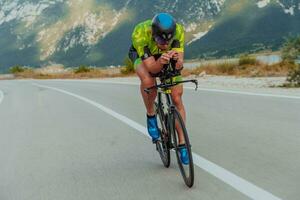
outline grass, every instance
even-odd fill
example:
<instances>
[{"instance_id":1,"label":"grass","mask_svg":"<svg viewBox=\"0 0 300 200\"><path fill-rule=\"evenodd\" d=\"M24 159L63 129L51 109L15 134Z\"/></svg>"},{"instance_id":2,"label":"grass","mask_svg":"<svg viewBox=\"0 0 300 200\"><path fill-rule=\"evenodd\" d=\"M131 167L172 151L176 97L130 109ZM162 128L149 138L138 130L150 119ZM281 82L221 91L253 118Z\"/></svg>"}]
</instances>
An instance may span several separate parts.
<instances>
[{"instance_id":1,"label":"grass","mask_svg":"<svg viewBox=\"0 0 300 200\"><path fill-rule=\"evenodd\" d=\"M290 71L287 76L286 82L282 85L281 86L281 87L292 88L300 88L300 65L297 65L294 69L290 70Z\"/></svg>"},{"instance_id":2,"label":"grass","mask_svg":"<svg viewBox=\"0 0 300 200\"><path fill-rule=\"evenodd\" d=\"M26 68L22 71L13 73L15 77L15 78L20 79L26 78L41 79L79 79L98 78L119 77L126 77L132 75L133 73L124 74L122 73L120 68L104 69L106 68L94 68L83 66L79 66L81 67L66 70L64 69L59 72L51 72L51 70L44 68L40 68L34 69L30 68Z\"/></svg>"},{"instance_id":3,"label":"grass","mask_svg":"<svg viewBox=\"0 0 300 200\"><path fill-rule=\"evenodd\" d=\"M228 75L244 77L270 77L283 76L287 76L289 72L290 71L295 68L294 64L282 62L280 63L269 65L257 62L254 64L247 64L243 63L242 65L239 63L229 63L213 64L209 64L195 68L196 69L184 69L182 73L184 77L185 76L193 75L198 76L202 73L213 75Z\"/></svg>"},{"instance_id":4,"label":"grass","mask_svg":"<svg viewBox=\"0 0 300 200\"><path fill-rule=\"evenodd\" d=\"M246 64L248 65L240 65L237 63L224 62L226 63L212 64L208 64L192 69L183 68L182 75L185 77L192 75L197 77L204 73L210 75L234 76L245 77L269 77L288 76L289 72L295 68L295 64L287 63L282 62L277 64L269 65L258 63L254 65ZM102 68L92 68L85 66L80 66L80 67L67 70L63 70L57 73L55 72L48 72L47 70L43 71L42 68L35 69L29 68L22 68L22 70L17 69L14 74L16 78L23 78L46 79L79 79L98 78L121 77L126 77L135 75L134 71L129 72L126 67L106 69Z\"/></svg>"},{"instance_id":5,"label":"grass","mask_svg":"<svg viewBox=\"0 0 300 200\"><path fill-rule=\"evenodd\" d=\"M76 74L83 73L87 73L91 71L92 69L90 67L83 65L79 66L79 67L74 69L74 73Z\"/></svg>"},{"instance_id":6,"label":"grass","mask_svg":"<svg viewBox=\"0 0 300 200\"><path fill-rule=\"evenodd\" d=\"M296 69L297 65L293 63L289 62L283 62L275 64L269 65L261 63L249 56L242 56L238 62L209 63L192 69L183 68L182 75L185 77L192 75L199 76L203 74L228 76L251 77L270 77L287 76ZM15 76L17 78L24 78L47 79L81 79L96 78L119 77L126 77L135 75L132 64L129 59L125 59L125 66L120 68L110 68L108 69L91 67L83 65L76 68L64 69L64 66L52 66L41 68L35 69L18 66L11 67L11 71ZM299 77L299 71L294 77Z\"/></svg>"},{"instance_id":7,"label":"grass","mask_svg":"<svg viewBox=\"0 0 300 200\"><path fill-rule=\"evenodd\" d=\"M125 66L121 68L121 74L127 75L129 74L133 74L135 71L134 67L134 63L131 61L129 57L126 57L124 61Z\"/></svg>"},{"instance_id":8,"label":"grass","mask_svg":"<svg viewBox=\"0 0 300 200\"><path fill-rule=\"evenodd\" d=\"M254 65L259 64L255 57L253 57L248 55L244 55L242 56L241 56L239 60L239 64L240 66L249 65Z\"/></svg>"},{"instance_id":9,"label":"grass","mask_svg":"<svg viewBox=\"0 0 300 200\"><path fill-rule=\"evenodd\" d=\"M12 73L12 74L24 72L25 68L19 65L15 65L17 66L14 66L9 69L10 73Z\"/></svg>"}]
</instances>

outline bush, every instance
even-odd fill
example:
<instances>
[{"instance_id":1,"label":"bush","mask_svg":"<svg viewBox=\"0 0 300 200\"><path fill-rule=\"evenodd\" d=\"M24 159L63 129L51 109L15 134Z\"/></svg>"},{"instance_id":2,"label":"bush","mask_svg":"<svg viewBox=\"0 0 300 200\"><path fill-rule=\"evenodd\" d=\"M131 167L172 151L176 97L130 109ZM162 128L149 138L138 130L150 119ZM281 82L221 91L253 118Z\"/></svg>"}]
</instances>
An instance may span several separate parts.
<instances>
[{"instance_id":1,"label":"bush","mask_svg":"<svg viewBox=\"0 0 300 200\"><path fill-rule=\"evenodd\" d=\"M244 65L253 65L257 64L257 62L256 58L248 55L244 55L240 57L239 60L239 65L243 66Z\"/></svg>"},{"instance_id":2,"label":"bush","mask_svg":"<svg viewBox=\"0 0 300 200\"><path fill-rule=\"evenodd\" d=\"M290 72L287 77L287 82L288 82L286 86L293 87L300 87L300 66L297 67L297 68L291 71Z\"/></svg>"},{"instance_id":3,"label":"bush","mask_svg":"<svg viewBox=\"0 0 300 200\"><path fill-rule=\"evenodd\" d=\"M122 74L126 74L133 73L135 71L134 66L134 64L129 57L126 57L124 61L125 67L122 68L121 71Z\"/></svg>"},{"instance_id":4,"label":"bush","mask_svg":"<svg viewBox=\"0 0 300 200\"><path fill-rule=\"evenodd\" d=\"M79 67L74 69L74 73L77 73L75 74L80 73L86 73L91 71L91 68L87 66L83 65L79 66Z\"/></svg>"},{"instance_id":5,"label":"bush","mask_svg":"<svg viewBox=\"0 0 300 200\"><path fill-rule=\"evenodd\" d=\"M224 62L226 63L217 64L217 71L223 74L233 75L234 73L234 72L237 68L236 64L234 63Z\"/></svg>"},{"instance_id":6,"label":"bush","mask_svg":"<svg viewBox=\"0 0 300 200\"><path fill-rule=\"evenodd\" d=\"M14 74L24 72L25 70L25 68L19 65L15 65L17 66L14 66L9 69L10 73Z\"/></svg>"},{"instance_id":7,"label":"bush","mask_svg":"<svg viewBox=\"0 0 300 200\"><path fill-rule=\"evenodd\" d=\"M281 50L282 54L282 59L287 62L294 63L300 56L300 36L296 37L292 37L286 38L286 40Z\"/></svg>"}]
</instances>

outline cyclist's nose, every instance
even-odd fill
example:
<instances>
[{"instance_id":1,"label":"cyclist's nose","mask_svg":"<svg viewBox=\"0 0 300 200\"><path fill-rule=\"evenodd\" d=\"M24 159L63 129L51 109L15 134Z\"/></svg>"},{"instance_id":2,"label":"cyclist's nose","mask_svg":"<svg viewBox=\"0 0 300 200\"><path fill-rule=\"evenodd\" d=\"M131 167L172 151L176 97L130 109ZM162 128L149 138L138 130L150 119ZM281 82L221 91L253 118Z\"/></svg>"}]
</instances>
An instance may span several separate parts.
<instances>
[{"instance_id":1,"label":"cyclist's nose","mask_svg":"<svg viewBox=\"0 0 300 200\"><path fill-rule=\"evenodd\" d=\"M163 49L167 49L168 48L168 44L162 44L158 46L160 47L158 48Z\"/></svg>"}]
</instances>

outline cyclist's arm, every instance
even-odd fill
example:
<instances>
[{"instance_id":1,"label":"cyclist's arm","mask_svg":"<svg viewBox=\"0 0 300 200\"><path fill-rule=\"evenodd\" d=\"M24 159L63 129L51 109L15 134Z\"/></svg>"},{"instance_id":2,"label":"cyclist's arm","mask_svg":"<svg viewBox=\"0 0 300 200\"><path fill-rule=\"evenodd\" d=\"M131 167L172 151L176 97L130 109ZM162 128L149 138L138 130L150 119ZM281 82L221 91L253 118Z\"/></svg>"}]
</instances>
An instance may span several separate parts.
<instances>
[{"instance_id":1,"label":"cyclist's arm","mask_svg":"<svg viewBox=\"0 0 300 200\"><path fill-rule=\"evenodd\" d=\"M178 59L176 65L176 69L182 69L183 68L184 54L183 52L179 52L178 55Z\"/></svg>"},{"instance_id":2,"label":"cyclist's arm","mask_svg":"<svg viewBox=\"0 0 300 200\"><path fill-rule=\"evenodd\" d=\"M179 52L175 50L171 50L170 52L169 50L169 55L171 55L172 59L174 59L176 62L176 66L175 66L177 70L181 70L183 67L184 54L183 52Z\"/></svg>"},{"instance_id":3,"label":"cyclist's arm","mask_svg":"<svg viewBox=\"0 0 300 200\"><path fill-rule=\"evenodd\" d=\"M136 49L141 59L143 64L150 73L155 74L160 72L163 66L163 65L168 63L170 58L172 58L166 53L164 53L159 59L155 60L154 55L153 57L148 47L142 44L138 45L136 45Z\"/></svg>"},{"instance_id":4,"label":"cyclist's arm","mask_svg":"<svg viewBox=\"0 0 300 200\"><path fill-rule=\"evenodd\" d=\"M159 61L161 61L160 58L157 60L155 60L154 56L152 56L148 58L143 60L143 63L147 70L151 73L155 74L161 71L161 70L163 66L163 64Z\"/></svg>"},{"instance_id":5,"label":"cyclist's arm","mask_svg":"<svg viewBox=\"0 0 300 200\"><path fill-rule=\"evenodd\" d=\"M176 28L176 32L175 39L172 44L172 51L173 51L177 53L177 55L175 55L177 61L176 65L176 69L181 69L183 68L184 54L184 40L185 36L184 31L184 27L181 25L177 24Z\"/></svg>"},{"instance_id":6,"label":"cyclist's arm","mask_svg":"<svg viewBox=\"0 0 300 200\"><path fill-rule=\"evenodd\" d=\"M136 28L138 29L135 29L132 35L132 39L133 45L142 61L143 64L149 72L154 74L160 72L161 68L162 70L163 64L161 63L161 59L155 60L154 56L152 56L150 51L147 45L148 45L149 38L145 34L142 29Z\"/></svg>"}]
</instances>

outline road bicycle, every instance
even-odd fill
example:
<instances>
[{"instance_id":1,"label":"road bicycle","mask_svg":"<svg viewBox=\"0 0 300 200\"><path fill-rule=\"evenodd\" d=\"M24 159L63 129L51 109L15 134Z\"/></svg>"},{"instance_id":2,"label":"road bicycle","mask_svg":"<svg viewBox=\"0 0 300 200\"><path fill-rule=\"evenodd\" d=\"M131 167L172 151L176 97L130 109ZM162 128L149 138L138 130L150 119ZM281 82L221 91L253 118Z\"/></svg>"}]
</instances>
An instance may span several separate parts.
<instances>
[{"instance_id":1,"label":"road bicycle","mask_svg":"<svg viewBox=\"0 0 300 200\"><path fill-rule=\"evenodd\" d=\"M158 125L161 135L160 139L155 142L157 151L158 151L163 164L167 169L170 165L170 150L176 151L175 152L180 171L185 183L188 187L192 187L194 183L194 167L191 147L185 123L180 114L173 103L171 96L171 87L184 83L191 82L195 84L195 91L198 87L198 83L196 79L189 80L173 81L173 77L177 76L179 74L177 70L175 70L175 66L174 62L170 62L170 64L166 65L160 73L158 77L159 77L160 84L157 83L153 86L144 90L148 93L155 88L157 91L157 98L155 102L155 107L158 121ZM185 143L184 146L187 150L189 161L187 165L181 162L179 148L184 148L181 146L179 146L179 142L178 133L180 130L183 134Z\"/></svg>"}]
</instances>

